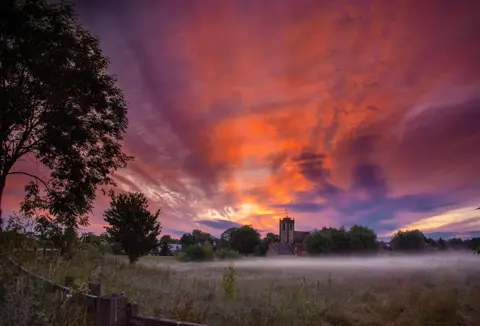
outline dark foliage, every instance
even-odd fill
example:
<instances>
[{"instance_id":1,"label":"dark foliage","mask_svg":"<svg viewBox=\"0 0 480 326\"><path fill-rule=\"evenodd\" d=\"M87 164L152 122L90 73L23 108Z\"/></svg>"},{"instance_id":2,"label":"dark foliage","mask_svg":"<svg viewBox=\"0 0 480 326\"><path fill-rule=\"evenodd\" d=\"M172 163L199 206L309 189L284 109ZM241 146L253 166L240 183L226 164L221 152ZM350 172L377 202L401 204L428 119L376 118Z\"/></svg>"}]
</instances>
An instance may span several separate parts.
<instances>
[{"instance_id":1,"label":"dark foliage","mask_svg":"<svg viewBox=\"0 0 480 326\"><path fill-rule=\"evenodd\" d=\"M241 227L232 229L229 236L230 241L228 242L230 248L242 254L246 255L254 253L256 247L261 243L260 235L256 229L249 225L245 225Z\"/></svg>"},{"instance_id":2,"label":"dark foliage","mask_svg":"<svg viewBox=\"0 0 480 326\"><path fill-rule=\"evenodd\" d=\"M126 164L131 158L122 153L120 143L127 126L127 110L122 91L115 86L116 78L108 73L108 59L102 55L98 40L78 24L71 5L63 1L54 3L43 0L5 0L0 2L0 207L8 175L20 174L30 177L32 181L26 188L26 195L22 208L24 213L31 215L38 210L45 211L54 216L56 223L71 227L88 224L87 213L91 210L96 191L99 186L112 184L111 173ZM15 169L16 163L28 156L48 170L46 177Z\"/></svg>"},{"instance_id":3,"label":"dark foliage","mask_svg":"<svg viewBox=\"0 0 480 326\"><path fill-rule=\"evenodd\" d=\"M423 233L419 230L409 230L405 231L399 231L395 233L390 242L392 250L397 251L419 251L424 249L426 245L425 237ZM441 238L438 242L443 241Z\"/></svg>"},{"instance_id":4,"label":"dark foliage","mask_svg":"<svg viewBox=\"0 0 480 326\"><path fill-rule=\"evenodd\" d=\"M111 227L106 227L106 231L111 241L120 243L123 249L128 256L130 263L136 262L140 257L145 255L158 246L159 240L158 240L161 230L161 226L157 219L160 213L160 209L154 214L150 213L146 197L141 193L126 193L117 195L111 194L111 201L110 208L104 212L104 219Z\"/></svg>"}]
</instances>

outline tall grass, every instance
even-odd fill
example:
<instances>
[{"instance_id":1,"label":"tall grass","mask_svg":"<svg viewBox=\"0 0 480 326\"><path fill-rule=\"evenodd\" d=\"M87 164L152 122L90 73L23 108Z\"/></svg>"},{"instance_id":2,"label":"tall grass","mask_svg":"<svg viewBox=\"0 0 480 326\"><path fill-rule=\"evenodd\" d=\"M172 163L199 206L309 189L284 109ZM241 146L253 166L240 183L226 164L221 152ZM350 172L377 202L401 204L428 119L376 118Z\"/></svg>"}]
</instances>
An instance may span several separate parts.
<instances>
[{"instance_id":1,"label":"tall grass","mask_svg":"<svg viewBox=\"0 0 480 326\"><path fill-rule=\"evenodd\" d=\"M480 325L480 276L477 270L457 270L453 269L429 271L374 272L364 273L334 270L326 271L311 270L292 272L287 268L283 270L227 267L217 268L214 263L184 263L154 258L144 259L132 267L123 257L108 256L104 258L88 252L81 255L76 255L71 261L31 266L59 280L68 274L79 277L83 280L96 279L101 280L103 292L124 292L128 299L140 302L141 315L153 315L213 325L352 325L367 326L436 325L440 326L467 325Z\"/></svg>"}]
</instances>

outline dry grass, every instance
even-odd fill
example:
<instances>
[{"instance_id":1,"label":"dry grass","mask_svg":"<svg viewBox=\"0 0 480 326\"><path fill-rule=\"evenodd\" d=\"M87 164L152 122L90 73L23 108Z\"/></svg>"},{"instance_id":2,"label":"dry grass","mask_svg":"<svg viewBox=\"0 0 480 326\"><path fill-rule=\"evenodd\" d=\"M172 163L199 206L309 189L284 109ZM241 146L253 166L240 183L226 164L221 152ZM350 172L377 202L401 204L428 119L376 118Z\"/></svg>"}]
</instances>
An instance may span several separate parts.
<instances>
[{"instance_id":1,"label":"dry grass","mask_svg":"<svg viewBox=\"0 0 480 326\"><path fill-rule=\"evenodd\" d=\"M142 315L157 315L186 321L206 323L212 325L358 325L379 326L480 325L480 258L477 263L462 256L447 257L435 266L418 264L409 266L404 265L411 260L377 260L378 266L372 266L373 262L361 258L344 265L319 258L315 262L287 260L274 262L266 259L255 261L237 261L232 276L225 263L178 263L173 260L151 257L142 258L136 266L130 266L123 257L103 257L91 253L76 256L72 261L30 266L61 282L66 274L77 276L85 281L89 278L102 280L102 292L124 292L128 299L139 301Z\"/></svg>"}]
</instances>

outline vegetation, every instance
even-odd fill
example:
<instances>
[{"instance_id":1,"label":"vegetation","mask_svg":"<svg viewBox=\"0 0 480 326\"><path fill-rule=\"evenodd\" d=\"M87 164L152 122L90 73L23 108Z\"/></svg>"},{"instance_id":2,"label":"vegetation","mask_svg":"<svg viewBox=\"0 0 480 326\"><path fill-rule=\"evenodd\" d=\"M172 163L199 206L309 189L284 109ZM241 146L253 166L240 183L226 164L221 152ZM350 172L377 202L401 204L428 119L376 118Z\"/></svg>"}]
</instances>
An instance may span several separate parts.
<instances>
[{"instance_id":1,"label":"vegetation","mask_svg":"<svg viewBox=\"0 0 480 326\"><path fill-rule=\"evenodd\" d=\"M87 214L91 211L96 191L99 186L112 184L111 173L124 166L131 159L121 151L120 144L127 126L127 110L122 91L115 86L115 77L108 74L108 59L103 56L97 39L77 23L72 7L65 2L52 4L44 0L25 1L8 0L0 2L0 100L2 107L0 114L0 205L8 176L22 174L33 179L27 187L22 209L25 214L34 215L40 212L54 216L55 222L72 228L88 224ZM50 172L47 178L16 169L18 163L27 156L33 158Z\"/></svg>"},{"instance_id":2,"label":"vegetation","mask_svg":"<svg viewBox=\"0 0 480 326\"><path fill-rule=\"evenodd\" d=\"M421 231L417 230L409 230L405 231L399 231L395 233L390 242L392 250L399 251L419 251L425 249L426 245L425 237Z\"/></svg>"},{"instance_id":3,"label":"vegetation","mask_svg":"<svg viewBox=\"0 0 480 326\"><path fill-rule=\"evenodd\" d=\"M160 210L153 214L149 210L147 198L141 193L127 193L116 195L112 193L110 196L111 199L110 208L104 212L104 219L110 226L106 228L106 232L111 241L120 243L132 264L136 262L138 258L145 255L158 246L159 242L158 238L161 231L161 226L157 219L160 214Z\"/></svg>"},{"instance_id":4,"label":"vegetation","mask_svg":"<svg viewBox=\"0 0 480 326\"><path fill-rule=\"evenodd\" d=\"M377 235L373 230L364 226L354 225L347 231L343 226L338 229L325 227L321 230L314 230L305 240L305 242L308 253L313 254L326 254L330 253L339 254L355 252L366 252L375 250L378 248Z\"/></svg>"},{"instance_id":5,"label":"vegetation","mask_svg":"<svg viewBox=\"0 0 480 326\"><path fill-rule=\"evenodd\" d=\"M255 249L260 243L260 234L252 226L248 225L244 225L244 226L237 228L232 229L230 233L229 239L226 244L230 249L237 251L241 254L246 255L254 253Z\"/></svg>"}]
</instances>

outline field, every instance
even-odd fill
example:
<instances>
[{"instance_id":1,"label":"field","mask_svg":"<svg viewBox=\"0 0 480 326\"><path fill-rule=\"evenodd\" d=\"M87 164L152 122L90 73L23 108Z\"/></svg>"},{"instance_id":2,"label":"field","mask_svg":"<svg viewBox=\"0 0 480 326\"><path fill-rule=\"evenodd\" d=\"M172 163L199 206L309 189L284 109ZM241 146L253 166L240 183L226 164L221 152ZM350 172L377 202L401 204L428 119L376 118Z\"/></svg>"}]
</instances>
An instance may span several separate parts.
<instances>
[{"instance_id":1,"label":"field","mask_svg":"<svg viewBox=\"0 0 480 326\"><path fill-rule=\"evenodd\" d=\"M60 263L36 268L60 281L66 273L84 279L88 274L92 279L101 279L103 292L124 292L128 299L139 301L142 315L154 315L213 325L369 325L416 325L420 326L435 325L480 325L480 257L467 253L420 256L341 258L248 259L232 262L180 263L171 258L145 257L134 266L129 265L124 257L119 256L95 257L79 256L69 263Z\"/></svg>"}]
</instances>

